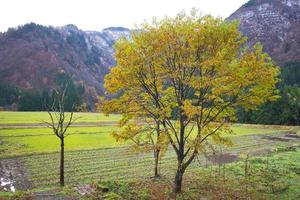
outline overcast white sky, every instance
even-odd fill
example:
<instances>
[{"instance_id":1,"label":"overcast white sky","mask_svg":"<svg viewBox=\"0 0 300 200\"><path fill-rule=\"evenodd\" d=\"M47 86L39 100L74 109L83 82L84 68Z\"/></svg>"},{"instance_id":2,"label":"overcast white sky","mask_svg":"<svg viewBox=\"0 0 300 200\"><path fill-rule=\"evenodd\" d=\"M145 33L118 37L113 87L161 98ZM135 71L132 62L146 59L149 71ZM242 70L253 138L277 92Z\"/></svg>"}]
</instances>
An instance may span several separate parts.
<instances>
[{"instance_id":1,"label":"overcast white sky","mask_svg":"<svg viewBox=\"0 0 300 200\"><path fill-rule=\"evenodd\" d=\"M198 9L204 14L211 14L215 16L219 16L226 18L248 0L0 0L0 32L6 31L10 27L15 27L26 23L33 22L45 25L62 26L68 24L74 24L83 30L95 30L99 31L106 27L115 26L121 26L131 28L133 28L135 24L139 24L145 20L149 20L154 16L161 18L165 16L174 16L182 10L189 11L194 7Z\"/></svg>"}]
</instances>

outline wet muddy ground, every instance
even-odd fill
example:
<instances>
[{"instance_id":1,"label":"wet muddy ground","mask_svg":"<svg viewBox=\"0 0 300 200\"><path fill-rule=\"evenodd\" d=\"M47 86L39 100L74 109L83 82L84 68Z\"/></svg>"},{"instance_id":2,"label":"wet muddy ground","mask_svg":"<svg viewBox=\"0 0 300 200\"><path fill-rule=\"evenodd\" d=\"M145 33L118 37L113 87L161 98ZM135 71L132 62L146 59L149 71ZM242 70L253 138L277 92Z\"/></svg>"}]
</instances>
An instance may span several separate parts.
<instances>
[{"instance_id":1,"label":"wet muddy ground","mask_svg":"<svg viewBox=\"0 0 300 200\"><path fill-rule=\"evenodd\" d=\"M27 173L22 161L22 158L9 158L7 159L0 159L0 189L6 191L13 191L13 193L16 189L21 190L25 190L31 187L30 183L27 178Z\"/></svg>"}]
</instances>

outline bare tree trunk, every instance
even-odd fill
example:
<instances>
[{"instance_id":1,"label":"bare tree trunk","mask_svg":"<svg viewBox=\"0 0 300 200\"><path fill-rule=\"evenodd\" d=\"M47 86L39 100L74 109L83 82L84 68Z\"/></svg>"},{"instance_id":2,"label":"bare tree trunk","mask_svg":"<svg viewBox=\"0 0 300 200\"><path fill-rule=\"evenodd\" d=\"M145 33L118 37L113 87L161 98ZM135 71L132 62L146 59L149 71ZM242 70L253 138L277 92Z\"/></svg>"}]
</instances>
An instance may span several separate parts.
<instances>
[{"instance_id":1,"label":"bare tree trunk","mask_svg":"<svg viewBox=\"0 0 300 200\"><path fill-rule=\"evenodd\" d=\"M177 169L176 176L175 175L175 180L174 184L175 182L174 192L176 193L180 193L182 189L182 182L184 171L181 169Z\"/></svg>"},{"instance_id":2,"label":"bare tree trunk","mask_svg":"<svg viewBox=\"0 0 300 200\"><path fill-rule=\"evenodd\" d=\"M60 181L60 186L63 187L64 185L64 140L67 135L68 135L67 130L71 125L73 122L73 112L72 110L70 115L69 115L65 113L64 104L65 106L65 98L66 92L68 88L68 84L66 84L62 91L54 89L55 93L52 105L51 106L46 104L47 110L48 113L51 121L50 122L44 121L44 123L46 123L48 127L52 129L54 134L59 138L60 142L60 167L59 171ZM74 103L71 108L74 109Z\"/></svg>"},{"instance_id":3,"label":"bare tree trunk","mask_svg":"<svg viewBox=\"0 0 300 200\"><path fill-rule=\"evenodd\" d=\"M60 160L60 184L63 188L64 184L64 138L61 138L61 145Z\"/></svg>"},{"instance_id":4,"label":"bare tree trunk","mask_svg":"<svg viewBox=\"0 0 300 200\"><path fill-rule=\"evenodd\" d=\"M181 154L180 152L178 156L177 154L177 169L174 182L174 192L176 193L180 193L182 190L182 181L185 168L184 170L183 165L183 154L181 151Z\"/></svg>"},{"instance_id":5,"label":"bare tree trunk","mask_svg":"<svg viewBox=\"0 0 300 200\"><path fill-rule=\"evenodd\" d=\"M159 177L159 171L158 173L159 168L158 164L159 166L159 158L160 150L156 149L158 150L154 150L154 156L155 162L154 173L154 177Z\"/></svg>"},{"instance_id":6,"label":"bare tree trunk","mask_svg":"<svg viewBox=\"0 0 300 200\"><path fill-rule=\"evenodd\" d=\"M154 171L154 177L159 177L159 163L160 149L158 145L156 143L154 150L154 158L155 162ZM158 122L156 122L156 129L157 139L157 143L158 143L160 136L160 123Z\"/></svg>"},{"instance_id":7,"label":"bare tree trunk","mask_svg":"<svg viewBox=\"0 0 300 200\"><path fill-rule=\"evenodd\" d=\"M180 193L182 189L182 180L184 172L185 169L183 168L184 152L184 131L185 133L182 117L180 120L180 130L179 141L180 139L179 146L179 150L177 154L177 171L175 176L174 185L174 192L176 193Z\"/></svg>"}]
</instances>

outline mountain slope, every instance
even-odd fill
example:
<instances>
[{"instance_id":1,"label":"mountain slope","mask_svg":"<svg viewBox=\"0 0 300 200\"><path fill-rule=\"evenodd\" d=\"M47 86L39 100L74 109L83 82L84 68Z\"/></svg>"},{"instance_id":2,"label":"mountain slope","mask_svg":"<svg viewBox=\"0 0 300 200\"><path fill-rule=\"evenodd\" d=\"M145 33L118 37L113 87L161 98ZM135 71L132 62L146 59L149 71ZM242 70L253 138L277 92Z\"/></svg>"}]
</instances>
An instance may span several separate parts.
<instances>
[{"instance_id":1,"label":"mountain slope","mask_svg":"<svg viewBox=\"0 0 300 200\"><path fill-rule=\"evenodd\" d=\"M283 65L288 62L295 61L300 61L300 0L250 0L230 16L227 20L240 20L240 30L248 37L250 45L260 41L265 49L278 64Z\"/></svg>"},{"instance_id":2,"label":"mountain slope","mask_svg":"<svg viewBox=\"0 0 300 200\"><path fill-rule=\"evenodd\" d=\"M79 29L74 25L68 25L61 27L48 27L30 23L15 29L11 29L4 33L0 33L0 86L3 82L24 89L30 89L41 92L41 91L53 88L55 77L60 73L65 73L72 77L73 81L84 85L85 93L85 100L91 108L93 108L98 96L104 92L103 87L103 77L109 72L109 68L115 65L113 46L116 40L123 36L130 38L131 30L120 27L112 27L104 29L100 32L94 31L83 31ZM240 20L240 30L247 36L250 45L260 42L263 44L264 48L279 65L284 66L291 62L293 66L300 66L300 0L250 0L230 16L227 20Z\"/></svg>"},{"instance_id":3,"label":"mountain slope","mask_svg":"<svg viewBox=\"0 0 300 200\"><path fill-rule=\"evenodd\" d=\"M98 95L103 93L103 81L104 75L108 73L110 67L115 65L112 46L116 40L123 36L129 37L130 30L123 28L109 28L105 29L101 32L86 32L79 30L74 24L56 28L52 27L47 27L31 23L23 26L16 29L12 29L0 35L0 80L21 88L39 91L52 88L54 84L55 76L60 73L65 73L71 76L74 82L83 84L85 89L85 97L90 106L93 107Z\"/></svg>"}]
</instances>

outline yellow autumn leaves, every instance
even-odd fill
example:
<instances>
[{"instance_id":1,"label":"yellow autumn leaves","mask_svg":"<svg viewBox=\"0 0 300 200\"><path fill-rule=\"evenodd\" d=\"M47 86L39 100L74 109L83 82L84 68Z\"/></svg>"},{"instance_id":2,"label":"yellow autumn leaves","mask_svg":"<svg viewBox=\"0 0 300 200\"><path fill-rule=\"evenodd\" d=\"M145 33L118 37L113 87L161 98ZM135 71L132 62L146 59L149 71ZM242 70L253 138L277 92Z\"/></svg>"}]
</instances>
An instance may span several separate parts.
<instances>
[{"instance_id":1,"label":"yellow autumn leaves","mask_svg":"<svg viewBox=\"0 0 300 200\"><path fill-rule=\"evenodd\" d=\"M183 173L191 160L205 148L205 144L214 141L218 143L231 143L222 137L222 133L231 131L228 123L236 120L236 108L241 107L248 109L253 109L265 102L276 98L276 84L278 80L279 68L275 65L267 54L263 52L260 43L250 48L246 44L246 39L238 30L238 22L228 22L208 16L201 17L195 14L187 15L182 13L175 17L143 24L140 29L134 32L130 40L121 39L117 44L115 56L117 64L105 78L105 89L111 97L101 102L101 111L107 113L117 112L122 114L121 124L123 128L120 132L113 135L117 138L125 138L141 145L152 144L153 150L163 149L162 144L166 146L172 145L177 155L178 161L178 173Z\"/></svg>"}]
</instances>

